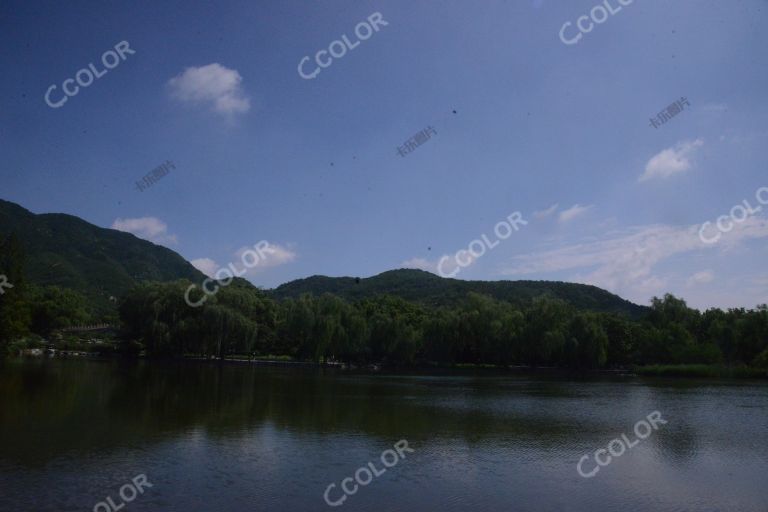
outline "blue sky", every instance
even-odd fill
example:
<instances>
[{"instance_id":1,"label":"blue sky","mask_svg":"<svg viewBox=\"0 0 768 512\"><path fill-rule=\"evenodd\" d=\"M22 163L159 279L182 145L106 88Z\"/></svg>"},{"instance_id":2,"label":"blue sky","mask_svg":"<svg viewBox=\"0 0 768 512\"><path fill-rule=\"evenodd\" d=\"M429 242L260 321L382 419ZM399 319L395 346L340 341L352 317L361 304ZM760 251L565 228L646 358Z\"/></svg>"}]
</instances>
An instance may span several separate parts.
<instances>
[{"instance_id":1,"label":"blue sky","mask_svg":"<svg viewBox=\"0 0 768 512\"><path fill-rule=\"evenodd\" d=\"M752 306L768 301L768 204L710 244L701 242L697 230L745 201L759 206L755 193L768 185L768 69L765 1L633 1L569 46L557 35L567 21L566 38L578 35L577 20L601 3L594 0L445 1L437 2L312 1L134 2L5 2L0 17L0 89L1 196L37 213L63 211L104 227L119 227L169 247L208 271L238 260L238 251L267 239L274 251L247 275L255 285L269 287L312 274L366 276L406 265L431 270L485 234L494 244L493 226L518 210L528 224L459 270L459 279L540 279L584 282L600 286L641 304L669 290L696 307ZM124 40L134 52L55 109L43 97L54 84L53 102L63 97L62 83L90 64L103 71L102 55ZM299 76L297 66L305 55L307 72L317 68L314 57L343 35L360 44L309 80ZM176 167L143 192L134 184L166 160ZM649 119L684 96L690 105L655 129ZM384 21L368 40L357 41L355 27L377 11ZM437 133L403 158L396 149L427 126ZM606 0L615 11L620 0Z\"/></svg>"}]
</instances>

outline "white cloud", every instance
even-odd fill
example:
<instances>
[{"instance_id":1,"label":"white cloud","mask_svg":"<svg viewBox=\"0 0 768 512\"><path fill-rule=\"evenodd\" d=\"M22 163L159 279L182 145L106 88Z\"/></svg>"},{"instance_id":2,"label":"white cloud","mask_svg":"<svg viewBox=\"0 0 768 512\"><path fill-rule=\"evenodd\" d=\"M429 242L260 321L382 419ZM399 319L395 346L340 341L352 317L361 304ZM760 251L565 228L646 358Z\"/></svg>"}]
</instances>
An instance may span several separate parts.
<instances>
[{"instance_id":1,"label":"white cloud","mask_svg":"<svg viewBox=\"0 0 768 512\"><path fill-rule=\"evenodd\" d=\"M429 260L422 258L415 258L402 262L401 266L405 268L415 268L431 272L442 277L457 277L463 270L472 266L478 259L468 250L462 250L458 256L464 267L460 266L457 261L457 253L444 255L434 261Z\"/></svg>"},{"instance_id":2,"label":"white cloud","mask_svg":"<svg viewBox=\"0 0 768 512\"><path fill-rule=\"evenodd\" d=\"M700 110L707 112L723 112L728 110L727 104L721 103L709 103L702 106Z\"/></svg>"},{"instance_id":3,"label":"white cloud","mask_svg":"<svg viewBox=\"0 0 768 512\"><path fill-rule=\"evenodd\" d=\"M534 218L541 219L546 218L552 215L558 209L559 205L557 203L544 210L540 211L535 211L533 214Z\"/></svg>"},{"instance_id":4,"label":"white cloud","mask_svg":"<svg viewBox=\"0 0 768 512\"><path fill-rule=\"evenodd\" d=\"M760 139L768 138L768 130L764 131L748 132L750 133L732 135L729 142L736 144L748 144L757 141L760 143Z\"/></svg>"},{"instance_id":5,"label":"white cloud","mask_svg":"<svg viewBox=\"0 0 768 512\"><path fill-rule=\"evenodd\" d=\"M699 226L684 227L661 225L643 226L610 233L597 240L590 240L551 250L541 251L520 255L512 259L512 264L502 271L503 275L543 274L570 270L577 273L567 278L574 281L594 285L622 295L626 295L640 301L645 301L651 292L661 291L666 281L652 273L658 264L674 256L692 251L711 250L728 251L741 242L751 239L768 237L768 220L760 217L752 217L740 224L736 224L731 232L724 234L717 244L706 244L699 239Z\"/></svg>"},{"instance_id":6,"label":"white cloud","mask_svg":"<svg viewBox=\"0 0 768 512\"><path fill-rule=\"evenodd\" d=\"M407 268L418 269L436 273L437 262L433 262L423 258L412 258L412 259L402 262L401 265L403 268Z\"/></svg>"},{"instance_id":7,"label":"white cloud","mask_svg":"<svg viewBox=\"0 0 768 512\"><path fill-rule=\"evenodd\" d=\"M158 244L177 244L177 236L167 234L167 225L159 219L154 217L143 217L141 218L131 218L123 219L119 218L114 221L111 228L121 231L131 233L140 238L151 241Z\"/></svg>"},{"instance_id":8,"label":"white cloud","mask_svg":"<svg viewBox=\"0 0 768 512\"><path fill-rule=\"evenodd\" d=\"M707 270L693 274L686 282L686 286L691 287L700 284L708 283L714 281L714 276L713 271Z\"/></svg>"},{"instance_id":9,"label":"white cloud","mask_svg":"<svg viewBox=\"0 0 768 512\"><path fill-rule=\"evenodd\" d=\"M250 108L250 101L241 88L242 77L237 70L227 68L217 63L213 63L205 66L186 68L184 72L169 80L168 85L174 98L182 102L196 104L203 103L210 104L213 110L217 113L229 116L238 113L246 113Z\"/></svg>"},{"instance_id":10,"label":"white cloud","mask_svg":"<svg viewBox=\"0 0 768 512\"><path fill-rule=\"evenodd\" d=\"M647 278L641 280L634 286L633 293L646 297L653 296L657 296L663 294L667 289L667 279L652 275Z\"/></svg>"},{"instance_id":11,"label":"white cloud","mask_svg":"<svg viewBox=\"0 0 768 512\"><path fill-rule=\"evenodd\" d=\"M238 264L238 268L246 268L248 273L255 273L268 268L283 265L291 262L295 260L297 256L295 252L284 246L274 243L269 243L265 246L260 242L251 246L244 246L237 250L234 255ZM250 254L243 258L244 251L254 251L259 258ZM246 261L251 267L242 265Z\"/></svg>"},{"instance_id":12,"label":"white cloud","mask_svg":"<svg viewBox=\"0 0 768 512\"><path fill-rule=\"evenodd\" d=\"M251 246L244 246L233 253L231 260L227 265L220 265L210 258L198 258L189 263L208 276L215 278L215 273L221 269L229 269L233 268L239 277L244 277L255 274L268 268L282 265L294 261L297 257L296 253L285 247L274 243L260 242ZM223 272L220 278L227 277Z\"/></svg>"},{"instance_id":13,"label":"white cloud","mask_svg":"<svg viewBox=\"0 0 768 512\"><path fill-rule=\"evenodd\" d=\"M213 260L209 258L199 258L191 261L190 262L193 266L202 272L209 277L214 277L215 272L220 268L218 264Z\"/></svg>"},{"instance_id":14,"label":"white cloud","mask_svg":"<svg viewBox=\"0 0 768 512\"><path fill-rule=\"evenodd\" d=\"M581 215L590 209L593 205L582 206L577 204L572 207L566 210L562 211L559 215L559 222L563 223L568 222Z\"/></svg>"},{"instance_id":15,"label":"white cloud","mask_svg":"<svg viewBox=\"0 0 768 512\"><path fill-rule=\"evenodd\" d=\"M646 165L644 173L640 177L638 181L643 182L655 178L666 178L670 176L684 172L691 168L691 163L690 159L696 150L704 144L703 139L697 139L693 141L687 141L681 142L671 148L665 149L651 158Z\"/></svg>"}]
</instances>

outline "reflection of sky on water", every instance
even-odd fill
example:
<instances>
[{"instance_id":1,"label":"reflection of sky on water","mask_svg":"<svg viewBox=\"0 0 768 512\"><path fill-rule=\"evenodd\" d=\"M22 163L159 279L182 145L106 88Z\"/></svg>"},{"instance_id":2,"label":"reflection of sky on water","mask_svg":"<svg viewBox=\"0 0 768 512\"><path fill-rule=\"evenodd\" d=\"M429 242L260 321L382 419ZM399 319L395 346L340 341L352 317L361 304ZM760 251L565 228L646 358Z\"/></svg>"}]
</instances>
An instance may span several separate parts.
<instances>
[{"instance_id":1,"label":"reflection of sky on water","mask_svg":"<svg viewBox=\"0 0 768 512\"><path fill-rule=\"evenodd\" d=\"M6 367L0 375L0 440L1 510L26 510L29 503L28 489L36 489L35 510L88 510L137 474L144 473L156 487L130 504L129 512L148 510L325 510L322 494L328 485L351 475L402 438L416 451L346 501L344 510L478 510L513 507L517 510L753 510L763 512L766 506L764 461L768 459L768 448L761 442L768 417L768 387L762 384L692 385L690 381L624 379L586 380L520 377L351 375L324 372L209 365L114 365L86 361L55 363L48 367ZM624 434L634 440L633 425L657 409L668 422L588 480L576 473L577 461Z\"/></svg>"}]
</instances>

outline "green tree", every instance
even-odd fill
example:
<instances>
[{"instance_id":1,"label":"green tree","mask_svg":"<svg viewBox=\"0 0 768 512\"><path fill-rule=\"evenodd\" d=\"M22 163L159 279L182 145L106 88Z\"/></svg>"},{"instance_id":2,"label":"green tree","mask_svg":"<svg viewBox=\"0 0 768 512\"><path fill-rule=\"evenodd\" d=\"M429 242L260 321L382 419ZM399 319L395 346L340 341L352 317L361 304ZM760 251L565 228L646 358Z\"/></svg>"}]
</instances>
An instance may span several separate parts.
<instances>
[{"instance_id":1,"label":"green tree","mask_svg":"<svg viewBox=\"0 0 768 512\"><path fill-rule=\"evenodd\" d=\"M86 299L79 293L69 289L65 289L55 286L47 286L45 287L31 287L31 327L31 331L43 336L49 335L52 330L73 326L89 324L91 320L90 314L88 313Z\"/></svg>"},{"instance_id":2,"label":"green tree","mask_svg":"<svg viewBox=\"0 0 768 512\"><path fill-rule=\"evenodd\" d=\"M3 285L0 289L0 356L5 354L8 343L28 333L30 322L30 311L27 294L27 285L24 273L24 253L21 243L16 235L12 234L0 243L0 274Z\"/></svg>"},{"instance_id":3,"label":"green tree","mask_svg":"<svg viewBox=\"0 0 768 512\"><path fill-rule=\"evenodd\" d=\"M599 318L595 314L580 313L573 317L568 328L568 346L565 363L568 366L579 368L599 368L605 366L609 342L608 337L600 323Z\"/></svg>"}]
</instances>

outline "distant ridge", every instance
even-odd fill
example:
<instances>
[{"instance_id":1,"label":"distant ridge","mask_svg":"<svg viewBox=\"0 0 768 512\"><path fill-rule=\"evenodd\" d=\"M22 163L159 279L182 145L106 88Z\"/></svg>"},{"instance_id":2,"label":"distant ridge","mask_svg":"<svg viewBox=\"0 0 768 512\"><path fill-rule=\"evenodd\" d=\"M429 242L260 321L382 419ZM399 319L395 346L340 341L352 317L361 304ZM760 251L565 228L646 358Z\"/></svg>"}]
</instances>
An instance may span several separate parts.
<instances>
[{"instance_id":1,"label":"distant ridge","mask_svg":"<svg viewBox=\"0 0 768 512\"><path fill-rule=\"evenodd\" d=\"M357 300L381 294L388 294L431 306L445 306L457 304L467 293L475 292L516 304L524 304L539 296L547 296L561 299L580 309L604 312L621 313L634 317L642 315L648 309L595 286L573 283L546 281L471 281L443 278L425 271L414 269L400 269L386 272L367 278L313 276L286 283L268 292L275 299L294 298L306 293L317 295L331 293L348 300Z\"/></svg>"},{"instance_id":2,"label":"distant ridge","mask_svg":"<svg viewBox=\"0 0 768 512\"><path fill-rule=\"evenodd\" d=\"M125 232L98 227L72 215L62 214L34 214L14 203L0 199L0 238L15 232L22 244L26 255L26 272L30 282L39 285L55 285L80 292L88 298L97 313L115 311L116 301L135 285L145 282L164 282L185 279L198 283L207 277L176 252ZM317 295L331 293L350 301L386 294L430 306L448 306L456 304L470 292L483 294L518 305L523 305L540 296L559 298L582 310L619 313L634 317L641 316L648 309L595 286L554 281L471 281L443 278L425 271L413 269L398 269L384 272L369 278L313 276L288 282L265 292L274 299L295 298L306 293ZM238 279L245 286L252 286L246 281Z\"/></svg>"}]
</instances>

